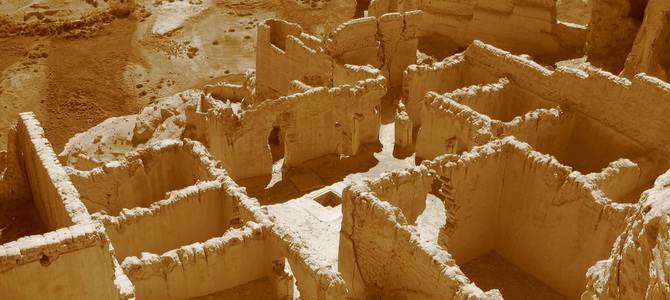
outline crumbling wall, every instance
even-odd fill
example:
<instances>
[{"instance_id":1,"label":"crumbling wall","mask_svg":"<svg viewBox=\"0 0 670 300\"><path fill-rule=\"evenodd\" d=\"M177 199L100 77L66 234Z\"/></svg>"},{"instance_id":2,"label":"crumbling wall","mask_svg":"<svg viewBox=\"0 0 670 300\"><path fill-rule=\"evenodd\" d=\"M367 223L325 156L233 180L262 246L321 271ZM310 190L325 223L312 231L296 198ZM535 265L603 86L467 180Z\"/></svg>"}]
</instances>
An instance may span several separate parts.
<instances>
[{"instance_id":1,"label":"crumbling wall","mask_svg":"<svg viewBox=\"0 0 670 300\"><path fill-rule=\"evenodd\" d=\"M435 179L426 168L419 168L417 169L411 169L403 171L393 172L375 181L371 185L371 190L380 198L394 206L400 208L403 214L410 224L415 224L417 217L425 210L425 200L427 195L431 189L431 185Z\"/></svg>"},{"instance_id":2,"label":"crumbling wall","mask_svg":"<svg viewBox=\"0 0 670 300\"><path fill-rule=\"evenodd\" d=\"M563 115L561 110L556 108L545 109L556 105L555 104L519 87L505 78L501 78L498 83L483 85L474 85L441 95L430 91L423 100L422 111L423 122L417 136L416 151L417 158L424 159L433 159L443 154L459 154L477 145L482 145L496 138L512 135L519 135L524 141L543 142L553 145L562 145L561 142L555 142L555 136L562 136L561 132L555 132L555 125L558 119Z\"/></svg>"},{"instance_id":3,"label":"crumbling wall","mask_svg":"<svg viewBox=\"0 0 670 300\"><path fill-rule=\"evenodd\" d=\"M422 124L421 115L421 106L425 95L429 92L434 92L438 94L442 94L453 91L461 87L479 84L486 84L496 82L501 78L488 73L485 69L474 67L466 61L464 55L460 54L456 54L440 62L428 65L410 65L403 74L403 101L406 106L408 114L412 120L414 126L418 126Z\"/></svg>"},{"instance_id":4,"label":"crumbling wall","mask_svg":"<svg viewBox=\"0 0 670 300\"><path fill-rule=\"evenodd\" d=\"M617 239L608 258L600 261L588 270L587 290L581 299L639 299L662 298L670 296L670 288L668 284L666 258L667 260L670 228L668 223L670 219L668 205L670 177L667 172L656 180L654 188L645 193L635 211L631 216L625 229Z\"/></svg>"},{"instance_id":5,"label":"crumbling wall","mask_svg":"<svg viewBox=\"0 0 670 300\"><path fill-rule=\"evenodd\" d=\"M418 0L371 0L368 10L368 15L371 16L379 17L384 14L396 12L405 12L415 10L418 8Z\"/></svg>"},{"instance_id":6,"label":"crumbling wall","mask_svg":"<svg viewBox=\"0 0 670 300\"><path fill-rule=\"evenodd\" d=\"M589 22L587 33L587 40L584 49L590 63L597 67L613 73L619 73L624 67L624 63L632 48L640 27L645 15L645 8L646 0L590 0L588 3L589 11L592 17Z\"/></svg>"},{"instance_id":7,"label":"crumbling wall","mask_svg":"<svg viewBox=\"0 0 670 300\"><path fill-rule=\"evenodd\" d=\"M192 244L168 251L160 255L146 253L139 257L129 257L122 263L122 268L136 287L136 295L138 299L186 299L210 294L225 290L266 276L272 272L272 265L266 252L266 243L263 231L257 224L248 223L252 226L246 226L240 229L231 230L222 236L210 239L205 242Z\"/></svg>"},{"instance_id":8,"label":"crumbling wall","mask_svg":"<svg viewBox=\"0 0 670 300\"><path fill-rule=\"evenodd\" d=\"M115 283L122 282L125 275L116 273L110 251L110 246L103 231L99 230L94 224L84 224L64 228L41 235L33 235L0 246L0 293L4 299L127 299L133 297L132 285L129 290L122 290Z\"/></svg>"},{"instance_id":9,"label":"crumbling wall","mask_svg":"<svg viewBox=\"0 0 670 300\"><path fill-rule=\"evenodd\" d=\"M153 203L164 198L167 192L180 189L196 183L199 180L203 181L212 180L217 176L210 170L214 164L202 145L196 142L172 140L165 140L158 143L127 154L122 160L112 162L89 171L80 171L69 168L71 179L81 195L82 200L93 213L102 210L111 215L118 215L123 208L147 207Z\"/></svg>"},{"instance_id":10,"label":"crumbling wall","mask_svg":"<svg viewBox=\"0 0 670 300\"><path fill-rule=\"evenodd\" d=\"M68 176L46 138L43 130L33 113L21 113L18 126L18 140L24 160L26 172L35 204L47 228L51 230L70 226L74 224L90 223L90 216L85 206L79 198L79 194L70 181Z\"/></svg>"},{"instance_id":11,"label":"crumbling wall","mask_svg":"<svg viewBox=\"0 0 670 300\"><path fill-rule=\"evenodd\" d=\"M630 78L639 73L645 73L667 82L670 80L670 5L667 1L651 0L648 4L645 12L643 21L625 63L625 67L621 75Z\"/></svg>"},{"instance_id":12,"label":"crumbling wall","mask_svg":"<svg viewBox=\"0 0 670 300\"><path fill-rule=\"evenodd\" d=\"M356 154L362 144L376 142L380 123L379 101L386 92L384 77L361 81L354 87L346 85L329 89L324 87L315 88L303 93L266 101L238 116L231 108L215 102L205 106L201 105L192 116L199 138L207 144L213 156L221 160L224 167L234 180L271 174L272 160L268 143L268 136L274 126L280 126L282 131L286 132L284 163L286 167L296 166L308 160L335 153L349 155ZM205 111L206 106L212 108Z\"/></svg>"},{"instance_id":13,"label":"crumbling wall","mask_svg":"<svg viewBox=\"0 0 670 300\"><path fill-rule=\"evenodd\" d=\"M584 44L585 29L580 27L576 29L582 34L565 34L565 27L556 22L556 2L549 0L531 1L504 0L472 1L437 1L421 0L417 7L424 12L425 16L421 27L422 35L429 35L435 33L448 37L461 47L466 47L475 40L481 40L489 44L517 53L522 53L538 56L558 53L564 46L573 49L581 49Z\"/></svg>"},{"instance_id":14,"label":"crumbling wall","mask_svg":"<svg viewBox=\"0 0 670 300\"><path fill-rule=\"evenodd\" d=\"M599 70L589 68L584 71L560 67L555 71L551 71L533 62L481 43L475 42L465 53L466 60L477 66L485 68L497 76L512 78L516 84L561 105L569 106L574 110L592 118L605 125L616 129L624 135L633 139L645 149L660 149L666 156L670 151L670 145L666 137L670 136L670 118L664 114L667 96L670 90L670 85L652 77L637 75L630 81ZM644 121L644 126L639 125Z\"/></svg>"},{"instance_id":15,"label":"crumbling wall","mask_svg":"<svg viewBox=\"0 0 670 300\"><path fill-rule=\"evenodd\" d=\"M655 179L667 170L667 161L654 157L640 157L633 160L626 159L620 159L609 164L609 166L599 173L589 174L590 179L596 184L606 197L620 203L637 203L643 190L653 187L653 183Z\"/></svg>"},{"instance_id":16,"label":"crumbling wall","mask_svg":"<svg viewBox=\"0 0 670 300\"><path fill-rule=\"evenodd\" d=\"M475 156L472 164L456 163L445 166L439 174L451 180L454 205L447 205L447 210L454 210L455 218L447 218L447 225L442 229L440 240L459 263L464 264L476 254L494 250L511 262L538 278L568 297L577 298L583 293L586 282L584 275L587 269L600 259L607 256L615 239L626 227L626 218L632 214L635 206L614 203L605 198L599 197L595 186L584 177L574 173L549 156L535 152L526 144L517 142L512 138L506 138L473 150ZM469 223L478 221L481 217L479 210L482 206L496 210L489 215L489 227L476 226L470 227ZM499 192L491 195L478 197L473 188L489 186L492 181L500 186ZM500 168L499 164L493 164L494 169L485 168L486 161L496 158L490 152L500 152L504 161L504 168ZM489 241L488 248L473 249L473 238L488 234L487 238L476 240ZM490 180L491 173L497 173L503 178ZM480 158L476 153L484 153Z\"/></svg>"},{"instance_id":17,"label":"crumbling wall","mask_svg":"<svg viewBox=\"0 0 670 300\"><path fill-rule=\"evenodd\" d=\"M222 235L230 225L232 214L231 208L225 207L223 203L230 203L222 191L221 183L214 181L209 181L169 193L166 199L155 203L146 208L141 207L130 209L123 209L118 217L102 215L98 216L105 225L108 234L116 249L116 256L120 261L129 256L139 256L142 252L163 253L171 249L196 242L201 242L213 237Z\"/></svg>"},{"instance_id":18,"label":"crumbling wall","mask_svg":"<svg viewBox=\"0 0 670 300\"><path fill-rule=\"evenodd\" d=\"M414 227L409 225L401 210L387 202L379 200L376 195L366 183L355 183L346 188L343 193L343 218L340 239L339 270L347 283L348 297L359 298L380 297L401 298L454 299L503 299L497 291L484 293L467 279L456 265L450 254L440 247L422 240Z\"/></svg>"},{"instance_id":19,"label":"crumbling wall","mask_svg":"<svg viewBox=\"0 0 670 300\"><path fill-rule=\"evenodd\" d=\"M329 34L324 43L325 51L338 63L356 65L370 65L381 70L382 74L388 79L390 88L400 88L403 82L402 75L407 66L416 62L416 50L418 41L416 37L418 29L421 23L421 13L417 11L402 13L389 13L376 18L371 17L352 20L344 23L338 28Z\"/></svg>"}]
</instances>

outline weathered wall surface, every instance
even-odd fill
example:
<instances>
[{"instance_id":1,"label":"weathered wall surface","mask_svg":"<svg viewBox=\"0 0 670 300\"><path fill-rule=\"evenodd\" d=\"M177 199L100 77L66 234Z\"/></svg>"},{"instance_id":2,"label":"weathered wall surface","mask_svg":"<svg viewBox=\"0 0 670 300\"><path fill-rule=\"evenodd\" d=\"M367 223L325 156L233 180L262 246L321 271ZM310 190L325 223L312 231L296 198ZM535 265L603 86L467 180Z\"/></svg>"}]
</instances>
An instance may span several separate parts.
<instances>
[{"instance_id":1,"label":"weathered wall surface","mask_svg":"<svg viewBox=\"0 0 670 300\"><path fill-rule=\"evenodd\" d=\"M583 27L575 26L568 27L556 21L556 6L555 1L547 0L533 1L499 0L477 1L437 1L423 0L418 2L418 9L424 11L425 16L421 28L422 34L429 34L436 33L450 38L461 47L466 47L475 40L480 40L516 53L522 53L538 56L556 53L562 48L581 49L584 45L586 31Z\"/></svg>"},{"instance_id":2,"label":"weathered wall surface","mask_svg":"<svg viewBox=\"0 0 670 300\"><path fill-rule=\"evenodd\" d=\"M663 112L668 109L666 99L670 92L670 85L657 79L642 75L637 75L630 81L596 69L589 69L585 72L567 68L559 68L555 71L548 70L531 61L512 55L507 52L476 42L465 53L466 60L479 67L483 67L493 74L510 79L520 86L561 105L570 105L575 111L583 113L633 139L647 149L658 149L667 155L670 151L670 144L666 137L670 136L670 120ZM642 127L640 120L647 120Z\"/></svg>"},{"instance_id":3,"label":"weathered wall surface","mask_svg":"<svg viewBox=\"0 0 670 300\"><path fill-rule=\"evenodd\" d=\"M26 172L36 206L47 228L53 230L64 227L90 222L90 216L85 206L79 198L79 194L70 181L66 172L58 160L49 142L45 137L44 132L33 113L22 113L19 120L18 133L19 144L24 158Z\"/></svg>"},{"instance_id":4,"label":"weathered wall surface","mask_svg":"<svg viewBox=\"0 0 670 300\"><path fill-rule=\"evenodd\" d=\"M8 133L8 138L7 151L2 153L2 166L0 166L0 205L12 207L32 200L32 194L29 181L26 174L23 159L23 155L19 142L18 133L16 128L11 128Z\"/></svg>"},{"instance_id":5,"label":"weathered wall surface","mask_svg":"<svg viewBox=\"0 0 670 300\"><path fill-rule=\"evenodd\" d=\"M0 246L0 293L4 299L124 299L130 298L133 294L121 293L115 282L120 276L115 271L105 234L92 224L85 224L64 228L41 235L35 235L23 238Z\"/></svg>"},{"instance_id":6,"label":"weathered wall surface","mask_svg":"<svg viewBox=\"0 0 670 300\"><path fill-rule=\"evenodd\" d=\"M202 242L212 237L221 236L230 225L231 208L225 207L224 203L228 202L221 188L221 183L210 181L169 193L167 199L157 202L146 208L123 209L119 217L100 216L116 249L116 256L120 261L129 256L140 256L142 252L162 253L180 246L198 242Z\"/></svg>"},{"instance_id":7,"label":"weathered wall surface","mask_svg":"<svg viewBox=\"0 0 670 300\"><path fill-rule=\"evenodd\" d=\"M644 19L638 32L630 52L627 57L622 75L628 78L633 78L634 74L645 73L667 82L670 80L670 3L662 0L650 0L644 12Z\"/></svg>"},{"instance_id":8,"label":"weathered wall surface","mask_svg":"<svg viewBox=\"0 0 670 300\"><path fill-rule=\"evenodd\" d=\"M587 28L587 39L584 49L591 63L608 71L614 73L618 73L623 69L626 58L630 52L641 24L645 15L645 8L642 4L647 1L629 0L591 0L588 4L591 17Z\"/></svg>"},{"instance_id":9,"label":"weathered wall surface","mask_svg":"<svg viewBox=\"0 0 670 300\"><path fill-rule=\"evenodd\" d=\"M425 95L429 92L440 94L451 92L462 87L478 84L487 84L497 82L499 78L492 75L482 68L478 68L468 63L462 54L457 54L440 62L429 65L410 65L404 73L403 82L403 100L407 108L407 112L412 120L413 126L417 126L421 125L421 106Z\"/></svg>"},{"instance_id":10,"label":"weathered wall surface","mask_svg":"<svg viewBox=\"0 0 670 300\"><path fill-rule=\"evenodd\" d=\"M192 244L169 251L160 255L147 253L139 257L130 257L124 260L122 268L136 286L136 295L138 299L186 299L194 297L203 296L221 291L267 276L272 270L270 256L266 254L266 243L263 231L257 224L249 223L253 226L229 231L223 236L210 239L205 242Z\"/></svg>"},{"instance_id":11,"label":"weathered wall surface","mask_svg":"<svg viewBox=\"0 0 670 300\"><path fill-rule=\"evenodd\" d=\"M268 142L268 137L274 126L279 126L286 133L284 165L288 167L296 166L305 161L328 154L337 153L351 155L357 153L362 144L377 141L380 120L379 101L386 92L384 77L361 81L354 87L346 85L329 89L324 87L315 88L303 93L266 101L239 115L221 103L205 99L192 115L191 121L196 128L197 136L207 144L213 156L220 160L233 179L242 179L255 176L271 174L272 159Z\"/></svg>"},{"instance_id":12,"label":"weathered wall surface","mask_svg":"<svg viewBox=\"0 0 670 300\"><path fill-rule=\"evenodd\" d=\"M362 299L367 297L429 299L503 299L498 292L484 293L467 279L456 265L450 254L435 244L429 244L418 237L418 233L407 221L400 209L380 200L366 183L357 183L346 188L343 193L343 220L340 241L339 270L346 281L349 292L348 296Z\"/></svg>"},{"instance_id":13,"label":"weathered wall surface","mask_svg":"<svg viewBox=\"0 0 670 300\"><path fill-rule=\"evenodd\" d=\"M164 199L167 192L180 189L196 183L198 180L203 181L212 180L217 176L210 169L215 167L213 162L202 145L196 142L184 142L176 140L165 140L158 143L127 154L122 159L88 171L81 171L69 168L70 178L81 195L82 200L91 212L96 212L102 210L111 215L118 215L123 208L146 207L157 201Z\"/></svg>"},{"instance_id":14,"label":"weathered wall surface","mask_svg":"<svg viewBox=\"0 0 670 300\"><path fill-rule=\"evenodd\" d=\"M268 20L258 25L256 85L257 97L267 99L288 95L292 80L298 80L310 86L334 87L344 83L355 84L357 80L377 77L375 76L361 78L360 72L347 70L346 65L362 67L369 64L378 69L389 81L390 87L400 87L402 83L402 74L406 67L416 61L417 33L421 19L421 14L416 11L402 14L394 13L381 16L377 18L362 18L343 23L340 27L327 34L327 38L323 41L305 33L299 25L280 20Z\"/></svg>"},{"instance_id":15,"label":"weathered wall surface","mask_svg":"<svg viewBox=\"0 0 670 300\"><path fill-rule=\"evenodd\" d=\"M667 172L656 180L654 188L644 194L637 209L631 217L625 229L612 248L609 258L602 260L588 270L587 290L581 299L639 299L666 298L670 296L670 287L668 283L668 269L667 262L670 227L668 223L670 208L667 200L670 196L668 186L670 182L670 177Z\"/></svg>"},{"instance_id":16,"label":"weathered wall surface","mask_svg":"<svg viewBox=\"0 0 670 300\"><path fill-rule=\"evenodd\" d=\"M473 150L475 157L455 164L447 165L440 173L451 180L456 206L448 205L447 210L454 210L455 218L447 219L448 225L443 228L440 239L459 264L465 264L477 254L494 250L507 259L568 297L577 298L583 293L586 280L584 275L589 267L608 254L615 239L625 229L627 217L633 213L634 206L614 203L596 194L596 187L583 176L578 175L548 156L535 152L526 144L519 143L509 137ZM474 191L472 187L491 186L499 185L499 191L487 196ZM490 209L488 222L477 225L482 220L479 211L484 208ZM490 169L488 160L496 160L497 156L502 156L504 167L496 164ZM473 243L471 239L479 236L484 238L473 240L481 243ZM497 173L500 178L496 179L491 173ZM490 156L491 151L501 153ZM484 155L477 158L477 151Z\"/></svg>"}]
</instances>

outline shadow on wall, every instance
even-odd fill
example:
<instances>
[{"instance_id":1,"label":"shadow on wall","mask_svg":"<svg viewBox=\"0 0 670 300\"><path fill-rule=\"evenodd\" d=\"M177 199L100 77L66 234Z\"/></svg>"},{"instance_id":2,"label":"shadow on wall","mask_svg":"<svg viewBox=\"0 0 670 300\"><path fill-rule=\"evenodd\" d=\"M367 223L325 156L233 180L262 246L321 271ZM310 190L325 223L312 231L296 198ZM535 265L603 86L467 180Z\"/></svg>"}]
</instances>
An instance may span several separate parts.
<instances>
[{"instance_id":1,"label":"shadow on wall","mask_svg":"<svg viewBox=\"0 0 670 300\"><path fill-rule=\"evenodd\" d=\"M239 185L247 188L247 194L251 197L258 199L261 205L267 205L280 203L303 196L310 191L300 191L291 180L291 177L309 173L313 173L322 181L323 185L330 185L343 180L347 175L365 172L377 165L379 161L374 155L374 153L380 152L382 148L381 143L370 143L363 145L359 153L353 156L342 158L338 155L331 154L326 156L308 161L287 171L282 172L281 176L281 180L268 187L272 180L272 175L260 176L239 180Z\"/></svg>"},{"instance_id":2,"label":"shadow on wall","mask_svg":"<svg viewBox=\"0 0 670 300\"><path fill-rule=\"evenodd\" d=\"M355 13L353 17L354 18L360 18L365 17L365 12L368 10L371 0L359 0L355 1L357 2Z\"/></svg>"}]
</instances>

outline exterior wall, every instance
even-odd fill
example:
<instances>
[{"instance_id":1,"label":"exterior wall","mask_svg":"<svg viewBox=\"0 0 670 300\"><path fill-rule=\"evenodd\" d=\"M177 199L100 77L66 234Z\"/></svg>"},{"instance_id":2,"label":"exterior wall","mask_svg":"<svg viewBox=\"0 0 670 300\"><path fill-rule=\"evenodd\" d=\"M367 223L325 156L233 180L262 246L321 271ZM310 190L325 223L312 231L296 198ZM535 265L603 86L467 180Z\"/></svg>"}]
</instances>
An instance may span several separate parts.
<instances>
[{"instance_id":1,"label":"exterior wall","mask_svg":"<svg viewBox=\"0 0 670 300\"><path fill-rule=\"evenodd\" d=\"M18 133L18 138L25 165L26 172L34 200L42 219L49 230L53 230L73 225L90 222L90 217L86 208L79 198L79 194L70 181L68 176L50 145L49 141L45 138L44 131L32 113L22 113L19 120Z\"/></svg>"},{"instance_id":2,"label":"exterior wall","mask_svg":"<svg viewBox=\"0 0 670 300\"><path fill-rule=\"evenodd\" d=\"M113 260L105 234L91 224L63 228L43 235L35 235L23 238L0 246L0 293L4 299L124 299L131 298L133 293L132 286L122 292L115 283L124 281L125 275L115 273Z\"/></svg>"}]
</instances>

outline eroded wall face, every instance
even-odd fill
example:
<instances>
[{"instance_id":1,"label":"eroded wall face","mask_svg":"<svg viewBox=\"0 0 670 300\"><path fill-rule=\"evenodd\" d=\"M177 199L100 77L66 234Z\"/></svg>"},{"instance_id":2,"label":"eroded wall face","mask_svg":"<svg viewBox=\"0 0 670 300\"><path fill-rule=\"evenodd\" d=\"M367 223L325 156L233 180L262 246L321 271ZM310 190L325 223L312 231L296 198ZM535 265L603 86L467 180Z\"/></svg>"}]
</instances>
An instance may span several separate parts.
<instances>
[{"instance_id":1,"label":"eroded wall face","mask_svg":"<svg viewBox=\"0 0 670 300\"><path fill-rule=\"evenodd\" d=\"M254 233L250 230L243 230L238 238L232 234L210 240L202 244L195 244L181 247L163 254L144 256L140 258L134 257L125 261L122 266L128 274L136 289L136 295L138 299L184 299L202 296L226 290L242 284L268 276L272 271L271 257L267 250L268 246L261 232Z\"/></svg>"},{"instance_id":2,"label":"eroded wall face","mask_svg":"<svg viewBox=\"0 0 670 300\"><path fill-rule=\"evenodd\" d=\"M508 0L508 1L420 1L418 8L424 12L424 20L421 27L421 31L426 34L435 33L451 38L460 47L465 48L476 39L495 46L517 53L524 53L536 56L541 56L558 52L560 40L553 32L556 25L556 10L554 1L536 1L532 4L525 2Z\"/></svg>"},{"instance_id":3,"label":"eroded wall face","mask_svg":"<svg viewBox=\"0 0 670 300\"><path fill-rule=\"evenodd\" d=\"M343 218L340 239L339 270L347 284L348 296L363 298L368 297L411 298L421 295L425 297L439 299L449 299L467 294L461 290L467 284L458 278L456 268L444 259L447 254L441 249L428 246L419 241L416 232L411 230L400 210L374 198L371 193L366 193L351 186L343 194ZM470 292L476 293L477 287L471 287Z\"/></svg>"},{"instance_id":4,"label":"eroded wall face","mask_svg":"<svg viewBox=\"0 0 670 300\"><path fill-rule=\"evenodd\" d=\"M210 238L220 236L230 227L230 208L224 207L226 195L220 188L212 184L208 187L202 186L200 190L196 188L188 188L167 199L170 203L166 205L162 205L151 210L141 208L124 211L120 217L111 217L110 221L105 221L106 228L109 236L116 249L116 256L120 261L129 256L141 256L141 252L163 253L180 246L198 242L203 242Z\"/></svg>"},{"instance_id":5,"label":"eroded wall face","mask_svg":"<svg viewBox=\"0 0 670 300\"><path fill-rule=\"evenodd\" d=\"M550 157L533 154L519 148L502 146L503 167L475 162L468 167L445 172L453 183L455 206L448 206L447 210L453 210L454 216L442 230L440 240L454 256L459 265L465 264L468 260L492 250L508 260L570 298L578 298L583 293L586 282L585 273L590 266L607 256L615 239L624 230L626 217L632 212L630 207L616 207L595 198L593 192ZM487 192L479 191L472 193L473 187L486 187ZM489 197L476 197L490 191ZM491 178L491 173L497 173L500 178ZM462 176L470 176L465 180L458 180ZM486 160L496 158L490 155ZM499 191L494 189L499 183Z\"/></svg>"}]
</instances>

